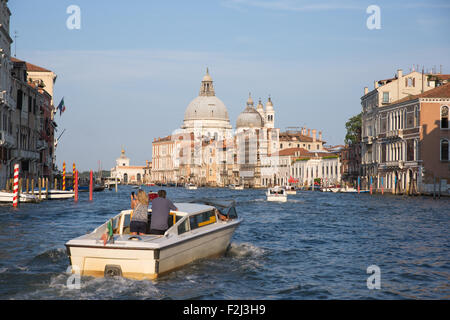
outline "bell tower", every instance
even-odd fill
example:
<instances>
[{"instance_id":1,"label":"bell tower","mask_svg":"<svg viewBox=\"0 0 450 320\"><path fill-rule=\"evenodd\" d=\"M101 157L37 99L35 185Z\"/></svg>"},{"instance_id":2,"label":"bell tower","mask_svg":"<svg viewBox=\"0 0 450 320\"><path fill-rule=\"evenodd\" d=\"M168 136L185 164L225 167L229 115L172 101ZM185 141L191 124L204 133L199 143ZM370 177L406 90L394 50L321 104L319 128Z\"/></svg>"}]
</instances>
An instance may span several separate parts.
<instances>
[{"instance_id":1,"label":"bell tower","mask_svg":"<svg viewBox=\"0 0 450 320\"><path fill-rule=\"evenodd\" d=\"M265 127L268 128L274 128L274 124L275 112L273 108L273 104L272 103L270 95L266 104L265 117Z\"/></svg>"}]
</instances>

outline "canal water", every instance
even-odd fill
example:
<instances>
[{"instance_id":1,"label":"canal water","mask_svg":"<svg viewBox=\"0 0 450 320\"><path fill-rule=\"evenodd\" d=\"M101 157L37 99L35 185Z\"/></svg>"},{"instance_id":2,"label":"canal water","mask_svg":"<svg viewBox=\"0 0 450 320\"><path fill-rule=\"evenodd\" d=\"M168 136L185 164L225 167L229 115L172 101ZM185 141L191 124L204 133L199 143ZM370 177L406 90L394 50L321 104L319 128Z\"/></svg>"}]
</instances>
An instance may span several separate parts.
<instances>
[{"instance_id":1,"label":"canal water","mask_svg":"<svg viewBox=\"0 0 450 320\"><path fill-rule=\"evenodd\" d=\"M21 204L17 211L9 206L0 206L0 299L450 299L450 199L433 200L427 197L413 197L324 193L305 191L289 196L287 203L272 203L265 200L265 190L246 190L165 188L173 201L184 201L200 197L235 200L238 214L245 219L234 235L228 252L222 257L198 261L153 281L139 281L120 278L113 279L82 277L79 290L67 286L69 262L64 245L66 241L90 231L120 211L129 208L129 196L133 188L121 185L118 193L107 191L95 193L93 202L89 202L87 193L80 193L80 200L47 201L40 204ZM378 274L367 273L368 267L374 265L379 268L380 289L368 289L367 278ZM144 187L147 192L157 187Z\"/></svg>"}]
</instances>

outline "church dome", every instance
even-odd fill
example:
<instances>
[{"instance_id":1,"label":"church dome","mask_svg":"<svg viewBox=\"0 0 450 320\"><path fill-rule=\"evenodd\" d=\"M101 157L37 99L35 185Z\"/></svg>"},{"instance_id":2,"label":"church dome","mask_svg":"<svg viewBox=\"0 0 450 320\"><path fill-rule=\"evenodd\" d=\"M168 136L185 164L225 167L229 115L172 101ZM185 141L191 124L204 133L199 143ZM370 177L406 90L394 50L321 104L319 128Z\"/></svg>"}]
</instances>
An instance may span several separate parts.
<instances>
[{"instance_id":1,"label":"church dome","mask_svg":"<svg viewBox=\"0 0 450 320\"><path fill-rule=\"evenodd\" d=\"M215 96L198 96L190 102L186 110L184 119L185 121L192 120L221 120L229 122L229 117L226 106L220 99Z\"/></svg>"},{"instance_id":2,"label":"church dome","mask_svg":"<svg viewBox=\"0 0 450 320\"><path fill-rule=\"evenodd\" d=\"M185 112L184 123L186 124L196 120L208 121L214 123L219 126L229 127L229 117L227 109L224 103L220 99L215 96L215 93L212 79L207 68L206 73L202 80L200 89L199 96L192 100L189 104Z\"/></svg>"},{"instance_id":3,"label":"church dome","mask_svg":"<svg viewBox=\"0 0 450 320\"><path fill-rule=\"evenodd\" d=\"M247 106L243 112L238 116L236 123L236 128L258 128L263 127L263 119L260 114L253 106L253 101L249 95L249 98L247 102Z\"/></svg>"}]
</instances>

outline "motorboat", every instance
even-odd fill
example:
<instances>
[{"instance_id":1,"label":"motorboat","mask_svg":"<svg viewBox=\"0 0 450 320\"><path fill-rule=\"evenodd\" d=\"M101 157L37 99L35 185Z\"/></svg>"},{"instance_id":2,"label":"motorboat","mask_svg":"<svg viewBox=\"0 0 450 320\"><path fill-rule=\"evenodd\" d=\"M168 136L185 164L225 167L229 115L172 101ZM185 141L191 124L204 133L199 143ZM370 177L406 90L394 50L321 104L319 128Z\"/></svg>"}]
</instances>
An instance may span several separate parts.
<instances>
[{"instance_id":1,"label":"motorboat","mask_svg":"<svg viewBox=\"0 0 450 320\"><path fill-rule=\"evenodd\" d=\"M170 212L169 221L169 229L162 235L155 235L149 234L137 236L130 235L129 230L131 210L124 210L107 221L90 233L71 240L65 244L72 268L72 272L82 275L102 277L117 276L135 279L153 279L199 259L220 255L224 254L229 246L233 233L242 221L242 218L238 218L234 205L227 207L201 203L174 203L178 210ZM151 220L151 209L149 209L149 225Z\"/></svg>"},{"instance_id":2,"label":"motorboat","mask_svg":"<svg viewBox=\"0 0 450 320\"><path fill-rule=\"evenodd\" d=\"M29 203L32 202L37 202L38 200L37 196L35 195L23 193L20 193L19 196L19 202ZM13 202L14 194L15 193L11 192L0 191L0 202L5 203L11 203Z\"/></svg>"},{"instance_id":3,"label":"motorboat","mask_svg":"<svg viewBox=\"0 0 450 320\"><path fill-rule=\"evenodd\" d=\"M104 182L104 187L107 189L111 189L115 187L119 182L118 180L117 182L115 177L108 177L110 178L106 178Z\"/></svg>"},{"instance_id":4,"label":"motorboat","mask_svg":"<svg viewBox=\"0 0 450 320\"><path fill-rule=\"evenodd\" d=\"M243 190L244 188L244 186L242 185L237 185L231 184L230 186L229 184L229 189L234 190Z\"/></svg>"},{"instance_id":5,"label":"motorboat","mask_svg":"<svg viewBox=\"0 0 450 320\"><path fill-rule=\"evenodd\" d=\"M47 198L48 200L67 199L74 198L75 194L73 190L62 190L50 189L52 190L48 190Z\"/></svg>"},{"instance_id":6,"label":"motorboat","mask_svg":"<svg viewBox=\"0 0 450 320\"><path fill-rule=\"evenodd\" d=\"M285 187L286 193L289 195L294 195L296 194L296 190L294 186L289 186L289 185Z\"/></svg>"},{"instance_id":7,"label":"motorboat","mask_svg":"<svg viewBox=\"0 0 450 320\"><path fill-rule=\"evenodd\" d=\"M189 183L185 185L185 188L189 190L197 190L197 186L195 184Z\"/></svg>"},{"instance_id":8,"label":"motorboat","mask_svg":"<svg viewBox=\"0 0 450 320\"><path fill-rule=\"evenodd\" d=\"M267 201L272 201L285 202L287 201L287 197L286 190L283 188L276 186L276 187L268 189L266 194L267 196Z\"/></svg>"}]
</instances>

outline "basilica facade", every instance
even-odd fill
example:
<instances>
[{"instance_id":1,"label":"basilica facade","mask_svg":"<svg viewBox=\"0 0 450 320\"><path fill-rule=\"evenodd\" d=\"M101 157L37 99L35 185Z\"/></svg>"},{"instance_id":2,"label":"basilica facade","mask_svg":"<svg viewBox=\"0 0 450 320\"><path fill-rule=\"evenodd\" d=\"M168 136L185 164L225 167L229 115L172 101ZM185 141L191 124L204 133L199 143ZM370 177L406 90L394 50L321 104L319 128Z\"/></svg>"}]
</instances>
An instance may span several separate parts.
<instances>
[{"instance_id":1,"label":"basilica facade","mask_svg":"<svg viewBox=\"0 0 450 320\"><path fill-rule=\"evenodd\" d=\"M183 124L169 136L153 140L152 151L152 181L166 183L194 183L199 185L218 186L225 186L229 184L243 184L249 187L258 187L263 186L263 181L275 181L277 173L273 168L278 168L272 164L277 162L279 146L279 129L275 127L275 112L272 100L269 96L265 106L259 101L256 107L250 94L243 111L238 116L234 131L230 121L227 106L216 96L213 81L207 68L206 73L201 82L199 95L189 103L185 112Z\"/></svg>"}]
</instances>

